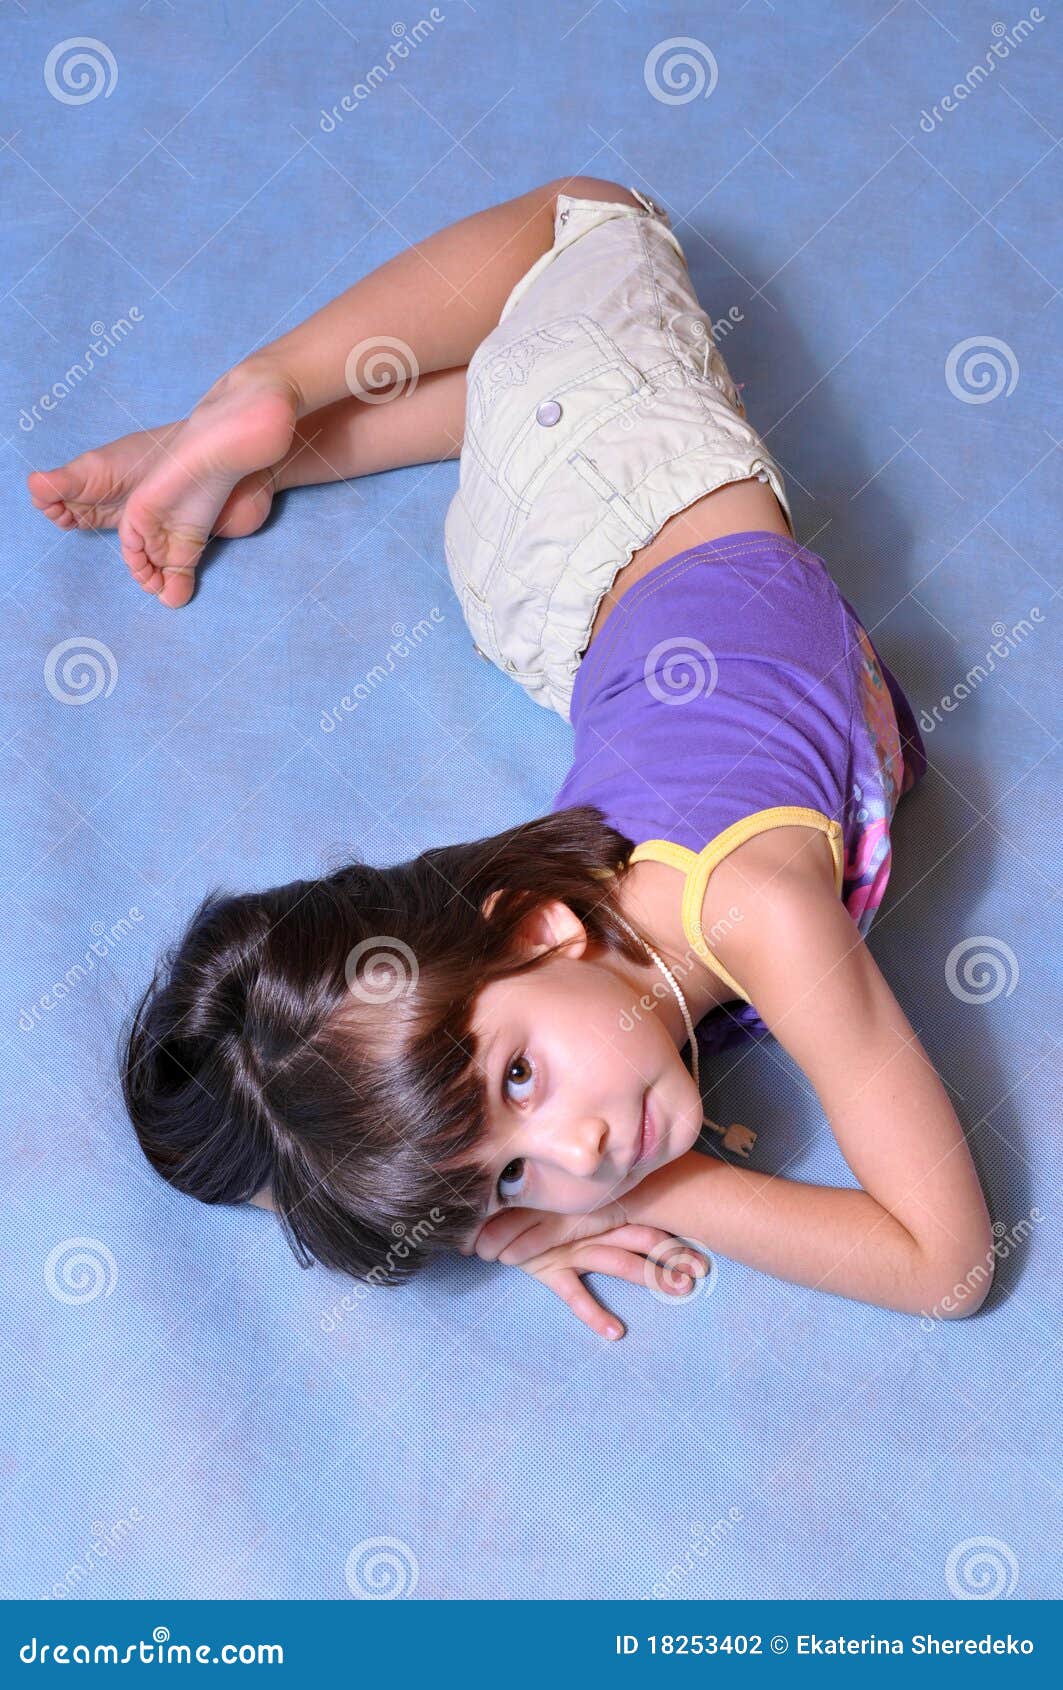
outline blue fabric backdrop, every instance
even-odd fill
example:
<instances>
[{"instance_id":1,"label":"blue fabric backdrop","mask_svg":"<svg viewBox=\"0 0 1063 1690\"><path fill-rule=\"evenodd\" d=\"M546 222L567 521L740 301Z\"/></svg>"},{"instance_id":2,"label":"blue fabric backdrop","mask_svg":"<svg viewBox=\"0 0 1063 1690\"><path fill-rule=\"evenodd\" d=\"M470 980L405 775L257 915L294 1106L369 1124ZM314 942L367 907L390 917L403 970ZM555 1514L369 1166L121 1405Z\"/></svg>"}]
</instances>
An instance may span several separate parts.
<instances>
[{"instance_id":1,"label":"blue fabric backdrop","mask_svg":"<svg viewBox=\"0 0 1063 1690\"><path fill-rule=\"evenodd\" d=\"M1059 19L959 1L665 5L445 3L402 18L375 0L8 7L2 178L5 286L3 724L5 962L0 1020L6 1088L3 1593L11 1596L350 1597L368 1590L377 1538L383 1578L413 1597L936 1596L979 1588L1027 1598L1052 1593L1058 1254L1049 1243L1058 1173L1060 297ZM570 170L635 183L667 206L710 315L732 318L724 355L788 476L801 540L825 556L930 727L928 779L900 807L893 883L870 943L969 1127L1003 1255L991 1300L973 1321L931 1324L797 1288L721 1260L713 1291L679 1307L604 1278L591 1281L630 1326L621 1344L601 1343L522 1272L454 1258L407 1288L355 1298L339 1275L297 1269L270 1215L209 1211L173 1193L143 1166L117 1092L114 1039L152 964L207 887L267 885L330 867L348 850L387 863L436 842L492 833L545 810L566 769L571 731L476 656L446 576L440 530L458 466L445 463L285 495L262 534L214 547L191 607L170 615L132 585L111 536L59 534L29 506L23 476L115 435L182 416L216 375L406 244L459 216ZM705 1078L710 1111L760 1128L755 1165L811 1181L852 1182L814 1098L777 1045L719 1058ZM331 734L319 725L399 634L435 610L432 638ZM96 673L74 704L62 662L81 651ZM973 949L993 955L978 977L948 976ZM67 80L63 60L81 51L95 66Z\"/></svg>"}]
</instances>

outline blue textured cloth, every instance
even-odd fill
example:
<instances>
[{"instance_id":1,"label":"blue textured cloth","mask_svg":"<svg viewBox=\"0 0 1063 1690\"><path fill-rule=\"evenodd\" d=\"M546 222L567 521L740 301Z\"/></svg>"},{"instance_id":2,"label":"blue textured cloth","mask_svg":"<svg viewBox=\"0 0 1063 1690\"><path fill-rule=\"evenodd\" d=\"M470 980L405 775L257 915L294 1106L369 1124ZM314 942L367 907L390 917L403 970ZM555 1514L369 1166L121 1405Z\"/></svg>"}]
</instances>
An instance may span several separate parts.
<instances>
[{"instance_id":1,"label":"blue textured cloth","mask_svg":"<svg viewBox=\"0 0 1063 1690\"><path fill-rule=\"evenodd\" d=\"M735 7L448 7L397 56L393 7L283 1L211 7L119 2L91 13L61 3L7 10L5 202L3 891L7 938L0 1026L6 1082L2 1595L351 1597L379 1537L399 1585L420 1597L947 1596L980 1538L1016 1599L1051 1594L1059 1256L1047 1237L1058 1166L1058 674L1060 347L1059 253L1050 249L1062 167L1049 134L1058 106L1058 25L1042 24L948 111L940 102L993 45L995 13L957 4ZM896 816L891 889L868 940L968 1125L1002 1241L997 1287L974 1321L931 1324L784 1284L721 1259L712 1290L683 1306L600 1276L590 1282L630 1329L606 1345L522 1272L455 1257L408 1287L358 1297L339 1275L296 1268L272 1217L254 1209L210 1211L171 1191L145 1167L120 1103L114 1042L156 959L208 887L266 886L333 866L348 850L387 863L439 842L489 834L546 811L571 759L571 730L476 657L446 577L440 528L458 473L453 461L285 495L260 534L214 547L191 606L171 615L132 584L111 535L60 534L28 505L23 476L126 431L180 417L223 370L413 239L561 172L580 171L637 183L669 209L747 405L788 474L800 540L824 555L913 702L931 764ZM852 1183L814 1097L769 1039L715 1062L705 1076L710 1114L759 1128L754 1165L804 1180ZM90 31L104 37L93 82L65 80L59 46ZM673 36L702 35L702 88L664 79ZM433 608L432 632L374 688L356 685ZM990 975L964 966L972 950L995 955Z\"/></svg>"}]
</instances>

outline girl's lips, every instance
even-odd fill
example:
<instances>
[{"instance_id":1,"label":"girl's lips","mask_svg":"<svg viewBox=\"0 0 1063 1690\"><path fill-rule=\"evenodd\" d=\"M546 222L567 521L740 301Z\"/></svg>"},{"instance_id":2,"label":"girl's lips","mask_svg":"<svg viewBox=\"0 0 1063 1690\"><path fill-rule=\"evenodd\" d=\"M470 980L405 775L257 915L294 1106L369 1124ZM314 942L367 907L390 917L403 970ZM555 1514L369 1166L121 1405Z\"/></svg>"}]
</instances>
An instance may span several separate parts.
<instances>
[{"instance_id":1,"label":"girl's lips","mask_svg":"<svg viewBox=\"0 0 1063 1690\"><path fill-rule=\"evenodd\" d=\"M639 1142L636 1148L636 1153L629 1172L651 1156L656 1148L658 1137L657 1126L650 1109L648 1092L644 1095L642 1119Z\"/></svg>"}]
</instances>

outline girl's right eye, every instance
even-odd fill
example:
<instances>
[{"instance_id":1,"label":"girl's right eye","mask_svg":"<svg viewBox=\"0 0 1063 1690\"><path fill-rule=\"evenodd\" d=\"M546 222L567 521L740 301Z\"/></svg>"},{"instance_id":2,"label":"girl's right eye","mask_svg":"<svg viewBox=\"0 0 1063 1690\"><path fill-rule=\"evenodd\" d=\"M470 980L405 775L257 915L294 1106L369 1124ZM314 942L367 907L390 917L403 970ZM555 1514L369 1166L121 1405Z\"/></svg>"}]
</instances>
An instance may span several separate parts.
<instances>
[{"instance_id":1,"label":"girl's right eye","mask_svg":"<svg viewBox=\"0 0 1063 1690\"><path fill-rule=\"evenodd\" d=\"M511 1060L507 1066L504 1078L504 1087L508 1097L511 1093L510 1089L511 1085L510 1076L512 1070L522 1065L534 1072L533 1066L524 1052L519 1052ZM524 1097L518 1097L516 1101L528 1101L531 1094L527 1092ZM527 1085L529 1081L516 1082L517 1086L522 1084Z\"/></svg>"}]
</instances>

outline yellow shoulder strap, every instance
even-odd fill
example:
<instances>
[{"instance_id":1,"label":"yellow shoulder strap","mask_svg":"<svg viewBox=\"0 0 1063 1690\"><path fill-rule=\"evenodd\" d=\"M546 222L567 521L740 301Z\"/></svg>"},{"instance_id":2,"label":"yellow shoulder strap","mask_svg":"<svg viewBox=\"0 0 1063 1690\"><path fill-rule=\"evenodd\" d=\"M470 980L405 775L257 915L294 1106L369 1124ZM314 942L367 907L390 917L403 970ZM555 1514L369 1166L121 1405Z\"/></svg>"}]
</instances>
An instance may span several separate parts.
<instances>
[{"instance_id":1,"label":"yellow shoulder strap","mask_svg":"<svg viewBox=\"0 0 1063 1690\"><path fill-rule=\"evenodd\" d=\"M720 861L739 845L759 833L778 826L801 825L819 828L827 835L834 859L836 890L841 895L844 877L844 848L841 824L816 809L786 805L767 808L740 819L725 829L697 853L686 847L664 839L651 839L636 845L628 861L655 860L677 868L685 874L682 908L683 933L698 956L746 1003L751 1001L735 979L711 951L705 940L701 923L701 913L709 876Z\"/></svg>"}]
</instances>

